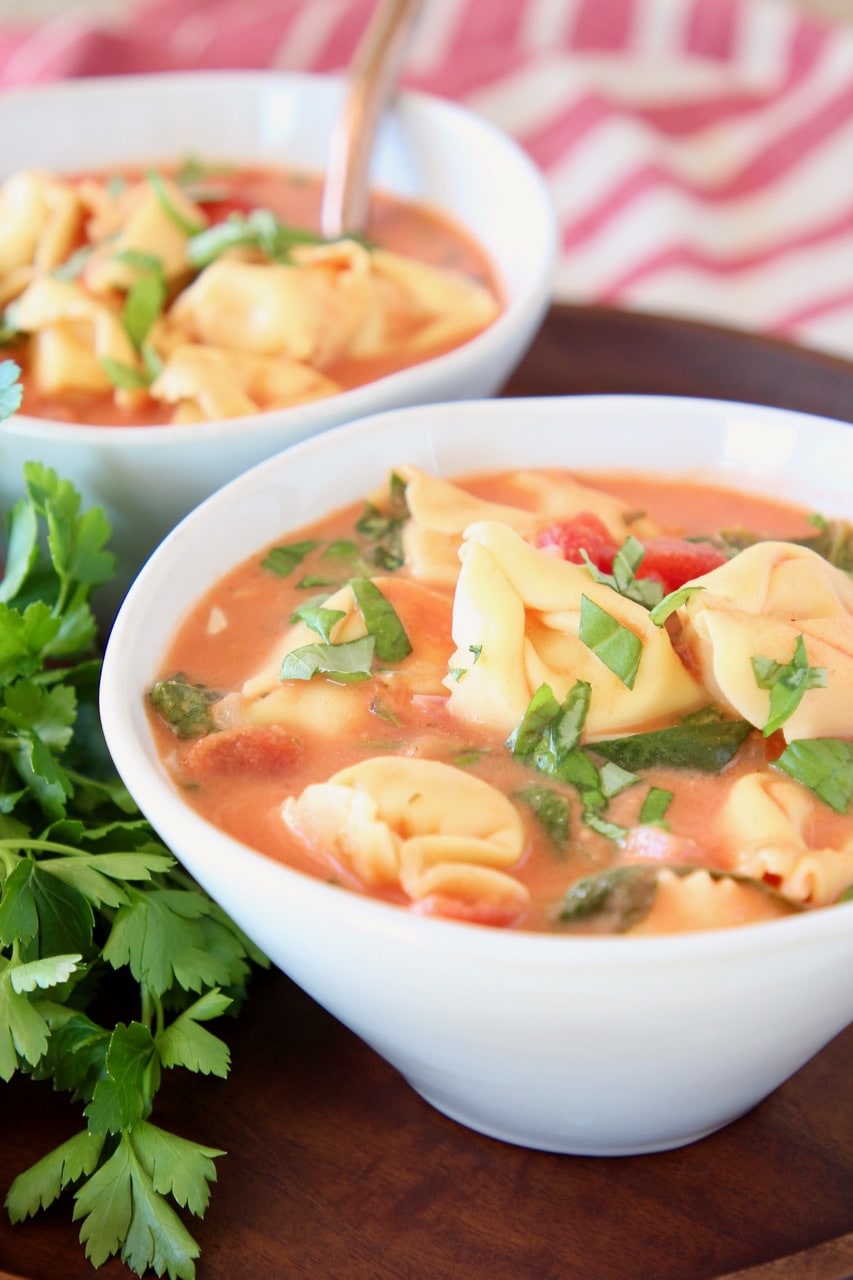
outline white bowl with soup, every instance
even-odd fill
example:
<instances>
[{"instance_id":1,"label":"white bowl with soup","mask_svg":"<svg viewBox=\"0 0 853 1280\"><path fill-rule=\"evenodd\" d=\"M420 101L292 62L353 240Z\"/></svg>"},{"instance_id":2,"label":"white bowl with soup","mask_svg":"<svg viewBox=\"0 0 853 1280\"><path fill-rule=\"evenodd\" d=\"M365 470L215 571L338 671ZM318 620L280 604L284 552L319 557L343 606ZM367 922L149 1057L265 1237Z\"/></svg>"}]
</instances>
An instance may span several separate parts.
<instances>
[{"instance_id":1,"label":"white bowl with soup","mask_svg":"<svg viewBox=\"0 0 853 1280\"><path fill-rule=\"evenodd\" d=\"M618 396L472 402L390 411L295 445L231 483L184 520L145 565L119 613L106 654L100 702L108 745L128 789L179 859L277 965L392 1064L435 1107L473 1129L513 1143L565 1153L621 1155L678 1147L720 1128L760 1102L848 1024L853 1014L853 768L853 587L847 570L853 509L853 432L840 422L727 402Z\"/></svg>"},{"instance_id":2,"label":"white bowl with soup","mask_svg":"<svg viewBox=\"0 0 853 1280\"><path fill-rule=\"evenodd\" d=\"M20 361L25 389L22 411L0 429L0 510L16 500L23 461L38 458L75 483L86 501L103 504L114 527L123 585L178 518L222 484L290 443L367 413L412 403L489 396L501 386L530 343L549 301L556 242L555 212L542 176L516 143L483 120L445 100L402 93L381 123L371 170L372 202L364 241L316 245L322 175L345 90L343 78L272 72L208 72L74 81L5 93L0 162L0 302L4 309L2 354Z\"/></svg>"}]
</instances>

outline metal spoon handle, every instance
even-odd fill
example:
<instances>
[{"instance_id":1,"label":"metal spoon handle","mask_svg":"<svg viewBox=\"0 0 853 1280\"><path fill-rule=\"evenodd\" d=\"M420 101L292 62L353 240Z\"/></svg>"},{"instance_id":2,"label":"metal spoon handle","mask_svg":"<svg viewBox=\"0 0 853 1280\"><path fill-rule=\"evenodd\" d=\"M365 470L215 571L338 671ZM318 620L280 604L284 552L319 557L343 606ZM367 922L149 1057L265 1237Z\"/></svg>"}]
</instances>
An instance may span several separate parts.
<instances>
[{"instance_id":1,"label":"metal spoon handle","mask_svg":"<svg viewBox=\"0 0 853 1280\"><path fill-rule=\"evenodd\" d=\"M321 234L331 239L363 231L366 222L369 199L369 169L375 133L381 114L395 86L415 20L424 0L380 0L355 53L350 70L347 94L332 136L321 209Z\"/></svg>"}]
</instances>

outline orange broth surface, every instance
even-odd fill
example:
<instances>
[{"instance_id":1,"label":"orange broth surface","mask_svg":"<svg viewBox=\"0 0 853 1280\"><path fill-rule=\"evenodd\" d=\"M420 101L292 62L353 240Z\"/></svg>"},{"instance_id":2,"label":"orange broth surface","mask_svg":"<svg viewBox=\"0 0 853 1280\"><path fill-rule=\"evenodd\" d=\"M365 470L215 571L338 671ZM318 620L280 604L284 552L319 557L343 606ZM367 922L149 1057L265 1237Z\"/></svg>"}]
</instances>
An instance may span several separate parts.
<instances>
[{"instance_id":1,"label":"orange broth surface","mask_svg":"<svg viewBox=\"0 0 853 1280\"><path fill-rule=\"evenodd\" d=\"M372 754L402 753L457 763L510 795L544 780L485 730L453 718L440 697L409 699L405 692L406 659L400 665L400 689L391 686L378 697L370 682L337 686L341 700L358 699L366 709L364 734L300 730L279 759L264 748L217 752L214 735L203 741L213 745L200 751L197 742L182 741L152 712L151 719L159 752L189 805L213 824L275 859L362 893L365 889L347 869L314 855L289 835L279 816L283 799ZM273 643L284 633L294 609L313 593L294 584L318 565L309 557L289 577L277 577L261 565L264 550L225 576L192 610L174 638L160 670L163 678L178 673L219 691L236 690L259 668ZM775 500L677 479L636 474L574 474L575 478L613 494L655 518L673 535L686 536L739 527L770 537L794 540L813 532L805 510ZM511 870L530 889L530 904L522 918L509 922L528 931L554 930L553 908L572 882L611 864L613 844L573 816L568 850L558 853L534 816L525 815L527 844L521 864ZM643 779L674 794L666 817L673 832L701 849L703 866L717 866L716 851L707 845L708 820L729 787L742 773L766 766L769 749L757 731L720 775L661 768L644 771ZM364 505L357 502L281 539L286 544L305 539L351 539ZM432 636L438 654L450 658L451 591L428 615L417 619L418 634ZM808 841L828 846L851 832L851 820L821 805ZM483 498L512 503L502 474L472 476L456 482ZM613 798L606 816L615 823L636 824L639 798L633 788ZM770 895L760 903L761 919L787 913ZM609 931L606 921L571 925L572 932ZM398 585L384 592L389 600L406 588L402 569ZM373 894L403 904L403 894L391 891ZM480 923L509 923L475 913L470 917ZM464 909L445 911L468 919ZM754 918L748 905L743 921Z\"/></svg>"},{"instance_id":2,"label":"orange broth surface","mask_svg":"<svg viewBox=\"0 0 853 1280\"><path fill-rule=\"evenodd\" d=\"M501 302L502 288L489 258L466 229L437 210L378 191L371 193L365 237L369 243L435 267L454 269L483 285ZM199 198L212 225L225 221L231 213L247 214L254 209L267 209L287 224L319 235L323 180L320 175L261 167L246 168L211 167L211 177L199 180L198 191L210 193L211 199ZM172 407L150 401L138 405L126 404L118 414L112 396L72 392L62 395L40 395L27 376L26 356L15 352L23 371L22 413L57 421L116 426L161 425L168 422ZM340 360L325 371L345 390L365 384L419 362L439 356L459 343L432 346L416 359L402 352L373 359ZM129 168L114 176L135 181L143 179L145 171ZM159 172L173 177L179 170L174 167L160 166Z\"/></svg>"}]
</instances>

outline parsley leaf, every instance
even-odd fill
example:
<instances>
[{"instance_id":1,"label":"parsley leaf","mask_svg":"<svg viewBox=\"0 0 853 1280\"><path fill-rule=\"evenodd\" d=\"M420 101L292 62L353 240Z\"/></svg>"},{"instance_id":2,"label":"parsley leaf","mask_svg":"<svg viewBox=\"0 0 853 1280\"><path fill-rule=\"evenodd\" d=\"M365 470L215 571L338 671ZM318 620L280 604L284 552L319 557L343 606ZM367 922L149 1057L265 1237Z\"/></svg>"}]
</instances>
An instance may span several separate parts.
<instances>
[{"instance_id":1,"label":"parsley leaf","mask_svg":"<svg viewBox=\"0 0 853 1280\"><path fill-rule=\"evenodd\" d=\"M96 703L100 658L91 593L114 572L107 521L99 508L83 511L77 491L48 468L31 462L23 470L24 492L7 519L7 563L0 581L0 1080L22 1072L65 1092L82 1107L86 1128L13 1178L5 1203L12 1222L20 1222L69 1192L87 1254L97 1267L114 1253L140 1275L151 1268L173 1280L192 1280L199 1250L177 1210L204 1213L219 1150L165 1132L150 1121L163 1069L179 1069L225 1077L229 1068L229 1048L204 1025L243 1002L253 966L267 962L219 907L178 867L116 777L100 729ZM167 699L181 728L209 715L216 693L195 690L175 678ZM96 1007L121 1013L113 1025L97 1021ZM8 366L0 365L0 385L10 386Z\"/></svg>"}]
</instances>

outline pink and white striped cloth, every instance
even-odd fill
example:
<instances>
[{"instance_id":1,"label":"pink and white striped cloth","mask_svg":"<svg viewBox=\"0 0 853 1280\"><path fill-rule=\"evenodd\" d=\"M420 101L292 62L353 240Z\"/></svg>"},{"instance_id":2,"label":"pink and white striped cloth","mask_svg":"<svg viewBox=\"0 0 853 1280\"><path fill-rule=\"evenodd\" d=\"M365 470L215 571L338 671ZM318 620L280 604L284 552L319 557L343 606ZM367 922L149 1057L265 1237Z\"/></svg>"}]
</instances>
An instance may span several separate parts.
<instances>
[{"instance_id":1,"label":"pink and white striped cloth","mask_svg":"<svg viewBox=\"0 0 853 1280\"><path fill-rule=\"evenodd\" d=\"M512 134L547 174L560 215L563 242L556 299L664 313L773 334L853 359L853 25L821 23L781 0L426 0L404 76L405 84L462 102ZM117 8L90 0L37 27L0 27L0 88L64 77L191 68L266 67L331 71L344 69L374 8L375 0L137 0Z\"/></svg>"}]
</instances>

